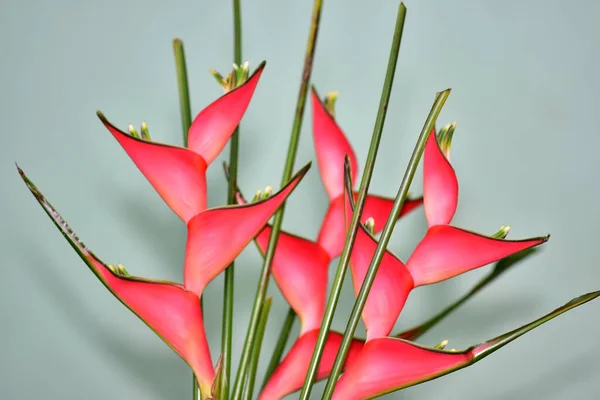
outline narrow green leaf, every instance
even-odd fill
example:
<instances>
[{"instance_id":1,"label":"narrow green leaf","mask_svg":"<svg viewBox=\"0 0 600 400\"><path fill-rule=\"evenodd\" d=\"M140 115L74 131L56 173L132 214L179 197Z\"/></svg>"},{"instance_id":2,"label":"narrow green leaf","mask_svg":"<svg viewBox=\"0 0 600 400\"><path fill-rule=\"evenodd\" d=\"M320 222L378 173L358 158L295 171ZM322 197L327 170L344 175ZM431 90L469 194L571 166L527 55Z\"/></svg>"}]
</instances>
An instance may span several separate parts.
<instances>
[{"instance_id":1,"label":"narrow green leaf","mask_svg":"<svg viewBox=\"0 0 600 400\"><path fill-rule=\"evenodd\" d=\"M472 364L484 358L523 335L564 313L595 299L600 296L600 291L595 291L583 295L573 299L567 303L542 317L519 328L473 347L469 351L473 356L473 360Z\"/></svg>"},{"instance_id":2,"label":"narrow green leaf","mask_svg":"<svg viewBox=\"0 0 600 400\"><path fill-rule=\"evenodd\" d=\"M420 347L429 350L452 354L460 353L469 356L468 360L452 368L440 371L423 379L411 382L398 387L392 388L373 397L374 398L389 393L427 382L474 364L523 335L566 312L595 299L600 296L600 291L595 291L578 297L573 299L564 305L538 319L527 324L519 328L477 345L471 347L462 351L443 351L430 347L418 345ZM397 339L411 343L412 346L417 344L402 339Z\"/></svg>"},{"instance_id":3,"label":"narrow green leaf","mask_svg":"<svg viewBox=\"0 0 600 400\"><path fill-rule=\"evenodd\" d=\"M485 276L468 292L453 303L431 318L418 326L394 335L395 337L413 341L424 334L440 322L451 313L480 291L496 280L500 276L509 269L523 260L540 250L537 248L530 248L505 258L497 262L492 270Z\"/></svg>"}]
</instances>

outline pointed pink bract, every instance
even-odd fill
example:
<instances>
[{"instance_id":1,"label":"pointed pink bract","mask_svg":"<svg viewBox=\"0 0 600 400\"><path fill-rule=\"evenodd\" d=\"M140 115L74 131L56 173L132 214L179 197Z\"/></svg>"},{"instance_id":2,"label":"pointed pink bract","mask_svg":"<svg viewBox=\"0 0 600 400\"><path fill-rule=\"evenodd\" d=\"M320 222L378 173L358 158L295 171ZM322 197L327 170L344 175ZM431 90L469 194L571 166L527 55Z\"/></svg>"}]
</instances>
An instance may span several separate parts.
<instances>
[{"instance_id":1,"label":"pointed pink bract","mask_svg":"<svg viewBox=\"0 0 600 400\"><path fill-rule=\"evenodd\" d=\"M259 396L259 400L280 400L285 396L298 390L302 387L305 378L307 373L318 335L320 329L317 329L307 332L300 336L274 372L267 384ZM326 378L330 373L342 340L342 335L336 332L330 332L327 337L322 357L317 370L316 380L320 380ZM346 364L353 362L355 357L363 346L364 342L357 340L353 340L348 353Z\"/></svg>"},{"instance_id":2,"label":"pointed pink bract","mask_svg":"<svg viewBox=\"0 0 600 400\"><path fill-rule=\"evenodd\" d=\"M298 315L301 322L301 335L307 331L319 328L322 320L325 307L329 260L329 255L316 243L300 237L281 231L272 263L271 272L286 300ZM271 231L271 227L267 225L258 235L255 240L263 256L266 251Z\"/></svg>"},{"instance_id":3,"label":"pointed pink bract","mask_svg":"<svg viewBox=\"0 0 600 400\"><path fill-rule=\"evenodd\" d=\"M195 118L190 127L188 137L188 148L193 151L202 156L208 166L214 160L224 147L240 122L247 109L265 65L263 62L248 79L245 83L225 94L201 111Z\"/></svg>"},{"instance_id":4,"label":"pointed pink bract","mask_svg":"<svg viewBox=\"0 0 600 400\"><path fill-rule=\"evenodd\" d=\"M367 341L376 338L386 336L391 332L411 290L414 286L413 280L409 272L403 263L389 252L386 251L378 270L363 310L362 316L367 332ZM358 230L356 240L351 256L351 268L354 291L357 295L361 288L375 251L377 243L361 224ZM352 214L348 214L348 222Z\"/></svg>"},{"instance_id":5,"label":"pointed pink bract","mask_svg":"<svg viewBox=\"0 0 600 400\"><path fill-rule=\"evenodd\" d=\"M339 400L357 400L375 397L415 382L440 375L447 371L466 365L470 362L471 356L467 353L439 351L422 347L400 339L388 338L378 338L367 343L351 362L347 363L345 372L337 383L332 399Z\"/></svg>"},{"instance_id":6,"label":"pointed pink bract","mask_svg":"<svg viewBox=\"0 0 600 400\"><path fill-rule=\"evenodd\" d=\"M429 284L445 280L496 261L525 249L539 245L547 241L548 237L544 237L522 240L509 240L492 238L447 225L438 225L429 228L425 236L417 246L408 261L407 266L414 280L416 286Z\"/></svg>"},{"instance_id":7,"label":"pointed pink bract","mask_svg":"<svg viewBox=\"0 0 600 400\"><path fill-rule=\"evenodd\" d=\"M340 255L344 246L346 235L346 231L344 228L344 213L343 196L341 196L331 201L328 209L322 223L317 239L317 243L328 253L330 258L332 259Z\"/></svg>"},{"instance_id":8,"label":"pointed pink bract","mask_svg":"<svg viewBox=\"0 0 600 400\"><path fill-rule=\"evenodd\" d=\"M184 280L186 288L199 295L209 282L225 269L254 237L283 203L307 172L310 165L307 165L294 176L287 185L278 192L267 199L251 204L221 207L207 210L192 218L188 224L188 233L184 269Z\"/></svg>"},{"instance_id":9,"label":"pointed pink bract","mask_svg":"<svg viewBox=\"0 0 600 400\"><path fill-rule=\"evenodd\" d=\"M212 384L214 377L214 371L211 359L210 351L205 332L199 297L193 293L186 290L179 285L168 283L145 281L138 278L123 278L115 275L96 259L89 255L93 262L96 273L111 292L140 318L180 356L187 362L194 371L202 387L206 391Z\"/></svg>"},{"instance_id":10,"label":"pointed pink bract","mask_svg":"<svg viewBox=\"0 0 600 400\"><path fill-rule=\"evenodd\" d=\"M458 197L458 181L454 170L440 148L434 130L430 135L424 153L424 162L423 167L424 179L423 183L425 212L429 227L436 225L444 225L449 224L453 217L457 207Z\"/></svg>"},{"instance_id":11,"label":"pointed pink bract","mask_svg":"<svg viewBox=\"0 0 600 400\"><path fill-rule=\"evenodd\" d=\"M190 365L197 377L204 392L209 391L214 377L214 372L209 349L205 334L199 297L184 289L181 285L170 282L145 279L122 274L117 274L112 271L85 246L66 222L31 181L26 176L19 168L19 173L38 202L76 252L112 294L144 322L180 356Z\"/></svg>"},{"instance_id":12,"label":"pointed pink bract","mask_svg":"<svg viewBox=\"0 0 600 400\"><path fill-rule=\"evenodd\" d=\"M157 143L135 138L120 130L109 122L100 112L99 117L105 126L120 144L132 160L152 185L158 193L177 215L187 223L192 217L206 208L206 170L207 166L203 158L197 154L186 149Z\"/></svg>"},{"instance_id":13,"label":"pointed pink bract","mask_svg":"<svg viewBox=\"0 0 600 400\"><path fill-rule=\"evenodd\" d=\"M317 242L329 255L332 259L340 255L344 247L346 236L346 229L344 229L344 213L343 196L341 196L331 201L328 209L322 223ZM394 201L384 197L368 194L365 202L365 206L361 218L361 222L364 223L371 217L375 220L374 232L379 233L383 228L389 216ZM407 214L418 207L422 204L422 198L408 199L404 202L399 218ZM358 193L354 191L354 198L357 199Z\"/></svg>"},{"instance_id":14,"label":"pointed pink bract","mask_svg":"<svg viewBox=\"0 0 600 400\"><path fill-rule=\"evenodd\" d=\"M314 144L320 171L322 181L331 200L343 196L344 186L344 159L347 154L350 159L350 163L353 177L356 177L358 169L357 164L356 157L353 150L344 134L333 118L325 108L318 96L315 90L312 91L313 129Z\"/></svg>"}]
</instances>

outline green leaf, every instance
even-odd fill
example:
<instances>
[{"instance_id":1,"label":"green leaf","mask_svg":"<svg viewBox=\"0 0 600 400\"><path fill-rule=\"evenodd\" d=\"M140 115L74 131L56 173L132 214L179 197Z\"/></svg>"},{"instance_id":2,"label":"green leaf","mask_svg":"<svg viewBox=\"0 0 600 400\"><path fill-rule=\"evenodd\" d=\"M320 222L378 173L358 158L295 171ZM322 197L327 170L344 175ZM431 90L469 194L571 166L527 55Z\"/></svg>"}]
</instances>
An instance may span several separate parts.
<instances>
[{"instance_id":1,"label":"green leaf","mask_svg":"<svg viewBox=\"0 0 600 400\"><path fill-rule=\"evenodd\" d=\"M391 335L395 337L413 341L424 334L440 322L451 313L457 309L473 296L493 282L505 272L513 266L539 251L539 248L530 248L514 254L497 262L491 272L485 276L468 292L453 303L425 322L415 327L400 333Z\"/></svg>"}]
</instances>

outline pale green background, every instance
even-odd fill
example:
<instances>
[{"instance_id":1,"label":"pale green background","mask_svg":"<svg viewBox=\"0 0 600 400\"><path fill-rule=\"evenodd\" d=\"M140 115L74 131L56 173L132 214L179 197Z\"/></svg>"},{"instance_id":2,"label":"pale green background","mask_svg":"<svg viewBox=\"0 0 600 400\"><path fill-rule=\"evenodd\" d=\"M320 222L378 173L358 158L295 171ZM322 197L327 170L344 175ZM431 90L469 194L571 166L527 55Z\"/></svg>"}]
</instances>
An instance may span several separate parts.
<instances>
[{"instance_id":1,"label":"pale green background","mask_svg":"<svg viewBox=\"0 0 600 400\"><path fill-rule=\"evenodd\" d=\"M18 178L13 162L18 161L91 248L109 262L125 264L133 274L180 280L185 231L182 222L167 208L93 114L100 108L119 126L148 120L154 139L180 144L180 127L171 40L175 36L185 39L194 113L221 93L207 69L229 70L232 57L232 21L230 1L59 1L5 0L0 3L0 86L2 207L0 305L0 399L190 399L190 372L184 363L104 289L57 232ZM540 255L515 269L422 339L430 345L448 337L451 347L463 348L506 331L548 312L576 295L600 288L598 257L598 182L600 134L597 127L599 3L595 1L409 1L407 22L393 94L372 186L373 192L394 195L410 152L437 90L454 88L440 122L459 121L451 154L460 180L460 204L454 223L465 228L491 233L502 224L513 224L512 238L551 233L552 238ZM478 365L388 398L419 399L594 399L600 389L599 302L574 311L529 334ZM254 65L266 58L268 65L242 126L240 183L247 192L279 182L291 125L311 11L311 1L244 1L244 57ZM338 118L364 163L379 98L395 17L397 1L325 1L313 80L321 92L339 89ZM314 238L328 201L314 167L290 201L283 227ZM396 327L410 327L455 299L485 272L485 268L439 285L414 291ZM236 274L235 355L239 354L260 265L259 255L252 245L240 257ZM389 247L405 258L426 230L421 210L401 222ZM206 294L208 332L215 358L219 344L222 283L219 278ZM275 285L270 285L275 301L264 350L269 353L286 307ZM210 205L223 204L226 188L219 159L209 171ZM310 123L304 123L297 166L314 159ZM353 298L348 284L335 328L342 329ZM422 192L420 172L412 191Z\"/></svg>"}]
</instances>

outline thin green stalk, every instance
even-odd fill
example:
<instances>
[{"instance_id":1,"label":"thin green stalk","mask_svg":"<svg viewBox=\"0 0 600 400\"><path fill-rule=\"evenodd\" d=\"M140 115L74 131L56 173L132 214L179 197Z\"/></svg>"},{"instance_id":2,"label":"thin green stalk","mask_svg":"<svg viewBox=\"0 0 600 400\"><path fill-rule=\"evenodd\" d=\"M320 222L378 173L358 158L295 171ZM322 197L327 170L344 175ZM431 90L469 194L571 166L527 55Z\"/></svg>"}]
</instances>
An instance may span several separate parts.
<instances>
[{"instance_id":1,"label":"thin green stalk","mask_svg":"<svg viewBox=\"0 0 600 400\"><path fill-rule=\"evenodd\" d=\"M452 312L463 304L477 293L493 282L511 267L524 259L537 252L538 248L530 248L505 258L497 262L494 268L477 283L474 287L461 297L425 322L413 328L393 336L408 340L413 341L427 332Z\"/></svg>"},{"instance_id":2,"label":"thin green stalk","mask_svg":"<svg viewBox=\"0 0 600 400\"><path fill-rule=\"evenodd\" d=\"M336 273L315 347L300 396L300 400L307 400L310 395L319 363L323 353L326 341L340 295L343 281L348 267L351 251L355 241L361 214L364 207L374 167L382 133L388 106L399 53L406 12L406 7L401 3L399 7L389 59L379 107L362 179L360 185L356 208L348 231L344 248L337 268Z\"/></svg>"},{"instance_id":3,"label":"thin green stalk","mask_svg":"<svg viewBox=\"0 0 600 400\"><path fill-rule=\"evenodd\" d=\"M187 147L188 139L188 131L192 121L191 118L191 111L189 91L187 74L187 70L185 58L184 47L182 40L176 38L173 42L173 46L176 68L181 117L183 134L183 142L185 147Z\"/></svg>"},{"instance_id":4,"label":"thin green stalk","mask_svg":"<svg viewBox=\"0 0 600 400\"><path fill-rule=\"evenodd\" d=\"M202 398L202 397L199 386L198 387L198 382L194 374L193 377L193 400L201 400Z\"/></svg>"},{"instance_id":5,"label":"thin green stalk","mask_svg":"<svg viewBox=\"0 0 600 400\"><path fill-rule=\"evenodd\" d=\"M437 94L432 108L420 134L399 188L397 195L368 270L349 319L340 348L337 355L322 398L330 399L344 363L369 292L374 280L379 266L383 258L388 243L406 198L415 173L429 136L440 112L450 93L450 88Z\"/></svg>"},{"instance_id":6,"label":"thin green stalk","mask_svg":"<svg viewBox=\"0 0 600 400\"><path fill-rule=\"evenodd\" d=\"M285 202L275 215L259 283L253 307L236 378L233 395L233 400L239 400L242 395L244 380L248 367L250 356L258 325L260 308L265 298L269 280L270 270L283 219L285 207ZM312 70L323 0L314 0L311 25L305 57L304 66L297 102L295 114L282 180L282 187L291 178L295 160L307 95L309 82Z\"/></svg>"},{"instance_id":7,"label":"thin green stalk","mask_svg":"<svg viewBox=\"0 0 600 400\"><path fill-rule=\"evenodd\" d=\"M296 317L295 311L290 307L287 314L279 334L278 338L265 374L265 376L262 384L262 388L265 387L269 379L279 364L288 339Z\"/></svg>"},{"instance_id":8,"label":"thin green stalk","mask_svg":"<svg viewBox=\"0 0 600 400\"><path fill-rule=\"evenodd\" d=\"M219 384L221 397L224 399L229 399L229 384L231 372L231 358L232 340L234 297L234 263L233 261L225 271L224 280L223 312L221 346L222 368L222 374ZM228 204L234 204L237 185L238 155L239 151L239 125L234 132L230 140L229 174L228 187ZM240 0L233 0L234 30L234 63L238 65L242 64L242 44Z\"/></svg>"},{"instance_id":9,"label":"thin green stalk","mask_svg":"<svg viewBox=\"0 0 600 400\"><path fill-rule=\"evenodd\" d=\"M183 143L185 147L187 147L188 141L188 132L191 125L191 109L188 82L187 71L183 41L177 38L173 40L173 46L176 69L181 118L183 137ZM198 400L202 398L196 377L193 374L193 399Z\"/></svg>"},{"instance_id":10,"label":"thin green stalk","mask_svg":"<svg viewBox=\"0 0 600 400\"><path fill-rule=\"evenodd\" d=\"M261 310L256 337L252 351L252 355L248 372L246 379L246 383L244 399L246 400L250 400L253 394L254 386L258 364L263 340L266 326L272 302L272 297L266 298Z\"/></svg>"}]
</instances>

